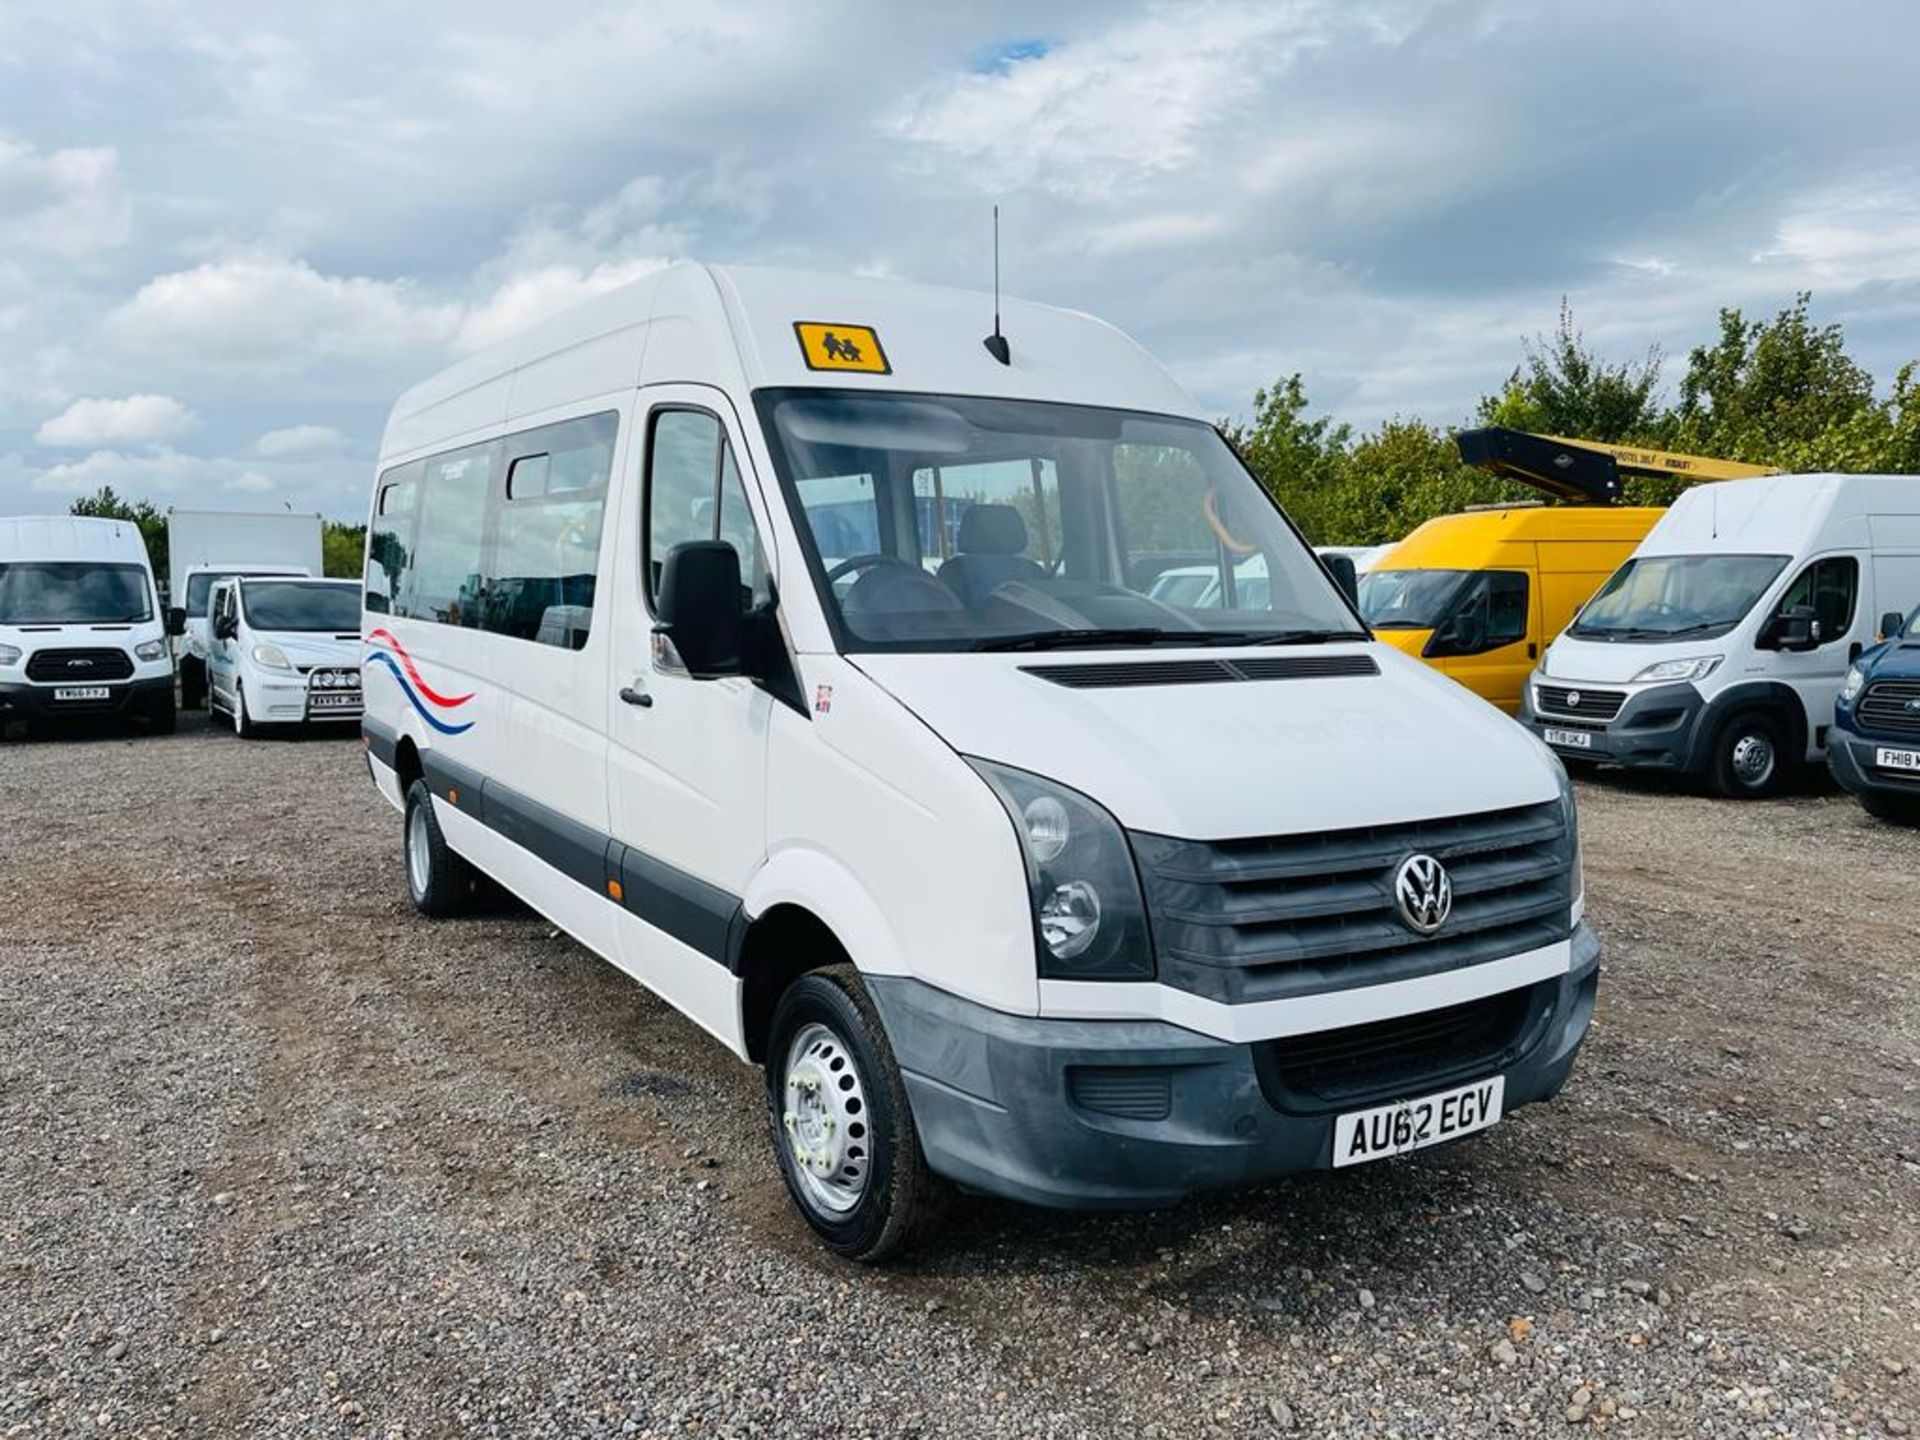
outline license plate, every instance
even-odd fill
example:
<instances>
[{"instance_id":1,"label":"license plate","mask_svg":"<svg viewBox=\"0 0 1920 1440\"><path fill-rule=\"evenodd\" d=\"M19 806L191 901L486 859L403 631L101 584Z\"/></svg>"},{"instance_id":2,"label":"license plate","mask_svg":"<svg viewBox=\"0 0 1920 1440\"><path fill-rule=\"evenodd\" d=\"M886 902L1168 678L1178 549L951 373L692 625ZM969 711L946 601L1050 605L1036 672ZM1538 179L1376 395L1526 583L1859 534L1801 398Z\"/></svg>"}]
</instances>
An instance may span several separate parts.
<instances>
[{"instance_id":1,"label":"license plate","mask_svg":"<svg viewBox=\"0 0 1920 1440\"><path fill-rule=\"evenodd\" d=\"M359 710L363 704L360 692L323 692L310 695L309 704L311 710Z\"/></svg>"},{"instance_id":2,"label":"license plate","mask_svg":"<svg viewBox=\"0 0 1920 1440\"><path fill-rule=\"evenodd\" d=\"M1402 1154L1488 1128L1501 1119L1505 1076L1497 1077L1426 1097L1390 1104L1337 1117L1332 1165L1342 1167Z\"/></svg>"},{"instance_id":3,"label":"license plate","mask_svg":"<svg viewBox=\"0 0 1920 1440\"><path fill-rule=\"evenodd\" d=\"M105 700L110 698L110 688L101 686L88 687L56 687L53 697L56 701L84 701Z\"/></svg>"},{"instance_id":4,"label":"license plate","mask_svg":"<svg viewBox=\"0 0 1920 1440\"><path fill-rule=\"evenodd\" d=\"M1920 751L1882 747L1875 751L1875 765L1881 768L1920 772Z\"/></svg>"},{"instance_id":5,"label":"license plate","mask_svg":"<svg viewBox=\"0 0 1920 1440\"><path fill-rule=\"evenodd\" d=\"M1549 727L1543 730L1544 740L1550 745L1581 749L1590 749L1592 744L1592 736L1590 732L1582 730L1575 730Z\"/></svg>"}]
</instances>

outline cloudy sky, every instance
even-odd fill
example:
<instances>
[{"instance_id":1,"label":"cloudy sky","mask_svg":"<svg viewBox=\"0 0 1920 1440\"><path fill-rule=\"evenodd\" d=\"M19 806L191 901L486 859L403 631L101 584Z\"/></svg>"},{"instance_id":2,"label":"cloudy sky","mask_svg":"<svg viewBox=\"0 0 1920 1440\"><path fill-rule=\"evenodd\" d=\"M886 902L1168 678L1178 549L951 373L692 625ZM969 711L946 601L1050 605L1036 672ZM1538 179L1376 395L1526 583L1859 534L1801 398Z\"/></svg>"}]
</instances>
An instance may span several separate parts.
<instances>
[{"instance_id":1,"label":"cloudy sky","mask_svg":"<svg viewBox=\"0 0 1920 1440\"><path fill-rule=\"evenodd\" d=\"M1920 108L1911 103L1920 8L1900 0L1822 4L1549 0L1260 0L1256 3L808 3L804 0L230 3L220 0L0 0L0 512L55 509L102 484L160 503L311 508L358 517L386 405L410 381L544 313L680 257L863 271L973 286L989 280L988 205L1002 203L1008 291L1098 312L1140 337L1216 412L1244 413L1254 387L1299 369L1317 403L1364 426L1396 412L1454 422L1514 364L1520 337L1550 328L1562 293L1600 348L1622 357L1706 339L1723 303L1772 312L1805 287L1883 381L1920 347Z\"/></svg>"}]
</instances>

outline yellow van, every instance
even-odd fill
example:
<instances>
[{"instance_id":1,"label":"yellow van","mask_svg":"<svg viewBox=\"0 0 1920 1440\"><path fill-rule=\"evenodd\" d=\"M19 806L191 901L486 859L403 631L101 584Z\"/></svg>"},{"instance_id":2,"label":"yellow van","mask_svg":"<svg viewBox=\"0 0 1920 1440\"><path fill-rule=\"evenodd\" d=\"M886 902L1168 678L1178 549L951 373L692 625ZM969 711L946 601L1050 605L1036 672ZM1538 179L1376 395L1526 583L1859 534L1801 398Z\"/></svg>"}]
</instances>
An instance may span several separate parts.
<instances>
[{"instance_id":1,"label":"yellow van","mask_svg":"<svg viewBox=\"0 0 1920 1440\"><path fill-rule=\"evenodd\" d=\"M1383 555L1360 581L1360 609L1379 639L1422 659L1509 713L1518 713L1524 685L1545 646L1557 637L1579 609L1626 560L1665 511L1660 508L1525 504L1473 509L1427 521Z\"/></svg>"}]
</instances>

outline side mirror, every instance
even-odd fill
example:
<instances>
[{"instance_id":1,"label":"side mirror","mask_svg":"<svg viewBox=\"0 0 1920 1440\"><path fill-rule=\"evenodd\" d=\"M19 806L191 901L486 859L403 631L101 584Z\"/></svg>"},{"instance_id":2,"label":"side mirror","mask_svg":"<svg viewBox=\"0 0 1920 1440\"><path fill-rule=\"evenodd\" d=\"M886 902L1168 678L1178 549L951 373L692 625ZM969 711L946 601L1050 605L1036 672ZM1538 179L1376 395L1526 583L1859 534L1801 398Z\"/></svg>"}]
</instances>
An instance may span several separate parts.
<instances>
[{"instance_id":1,"label":"side mirror","mask_svg":"<svg viewBox=\"0 0 1920 1440\"><path fill-rule=\"evenodd\" d=\"M223 639L231 639L236 637L238 632L237 619L231 615L224 615L215 622L214 631L216 638Z\"/></svg>"},{"instance_id":2,"label":"side mirror","mask_svg":"<svg viewBox=\"0 0 1920 1440\"><path fill-rule=\"evenodd\" d=\"M1787 652L1799 652L1812 650L1820 644L1819 628L1814 610L1809 607L1794 607L1777 615L1769 625L1766 634L1773 648Z\"/></svg>"},{"instance_id":3,"label":"side mirror","mask_svg":"<svg viewBox=\"0 0 1920 1440\"><path fill-rule=\"evenodd\" d=\"M1424 656L1436 658L1476 654L1485 649L1489 622L1486 597L1483 593L1465 607L1446 618L1436 630L1424 650Z\"/></svg>"},{"instance_id":4,"label":"side mirror","mask_svg":"<svg viewBox=\"0 0 1920 1440\"><path fill-rule=\"evenodd\" d=\"M1346 555L1329 555L1321 557L1322 562L1337 586L1351 604L1358 606L1358 573L1353 557Z\"/></svg>"},{"instance_id":5,"label":"side mirror","mask_svg":"<svg viewBox=\"0 0 1920 1440\"><path fill-rule=\"evenodd\" d=\"M739 556L731 544L724 541L692 541L671 547L663 566L654 632L655 656L665 665L682 667L692 679L713 679L742 673L746 634L745 618L741 606L742 585Z\"/></svg>"},{"instance_id":6,"label":"side mirror","mask_svg":"<svg viewBox=\"0 0 1920 1440\"><path fill-rule=\"evenodd\" d=\"M186 629L186 613L184 607L175 606L167 609L165 617L165 630L168 635L176 637L183 635Z\"/></svg>"},{"instance_id":7,"label":"side mirror","mask_svg":"<svg viewBox=\"0 0 1920 1440\"><path fill-rule=\"evenodd\" d=\"M1900 637L1904 631L1905 617L1901 612L1887 612L1881 617L1878 634L1881 640L1890 640Z\"/></svg>"}]
</instances>

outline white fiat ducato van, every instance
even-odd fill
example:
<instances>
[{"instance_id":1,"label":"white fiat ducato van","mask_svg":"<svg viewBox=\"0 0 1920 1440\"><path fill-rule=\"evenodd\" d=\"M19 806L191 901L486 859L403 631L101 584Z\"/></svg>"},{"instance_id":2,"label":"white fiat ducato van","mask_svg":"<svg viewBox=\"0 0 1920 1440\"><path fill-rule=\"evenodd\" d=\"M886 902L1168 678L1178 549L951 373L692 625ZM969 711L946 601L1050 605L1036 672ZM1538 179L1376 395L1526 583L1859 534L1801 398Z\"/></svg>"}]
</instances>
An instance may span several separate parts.
<instances>
[{"instance_id":1,"label":"white fiat ducato van","mask_svg":"<svg viewBox=\"0 0 1920 1440\"><path fill-rule=\"evenodd\" d=\"M0 518L0 731L16 718L40 729L85 717L126 716L145 721L155 733L172 733L176 723L173 664L145 541L137 525L127 521L62 515Z\"/></svg>"},{"instance_id":2,"label":"white fiat ducato van","mask_svg":"<svg viewBox=\"0 0 1920 1440\"><path fill-rule=\"evenodd\" d=\"M1583 921L1573 802L1561 767L1535 738L1420 663L1372 641L1348 599L1189 397L1136 344L1093 318L1014 303L991 347L989 297L889 282L686 265L589 302L408 392L390 416L372 505L365 590L366 740L374 783L404 815L402 855L414 903L429 916L456 911L480 869L764 1069L777 1160L799 1210L834 1250L874 1260L903 1244L929 1212L936 1179L1056 1208L1164 1205L1196 1190L1380 1158L1482 1129L1562 1086L1593 1012L1599 947ZM1222 598L1193 608L1151 598L1164 573L1211 565ZM1236 589L1258 556L1258 596Z\"/></svg>"},{"instance_id":3,"label":"white fiat ducato van","mask_svg":"<svg viewBox=\"0 0 1920 1440\"><path fill-rule=\"evenodd\" d=\"M1721 795L1748 799L1773 793L1797 766L1821 760L1852 661L1879 638L1887 612L1907 613L1920 595L1920 479L1902 476L1798 474L1709 483L1684 491L1630 557L1547 650L1526 688L1520 720L1568 759L1666 770L1702 779Z\"/></svg>"}]
</instances>

